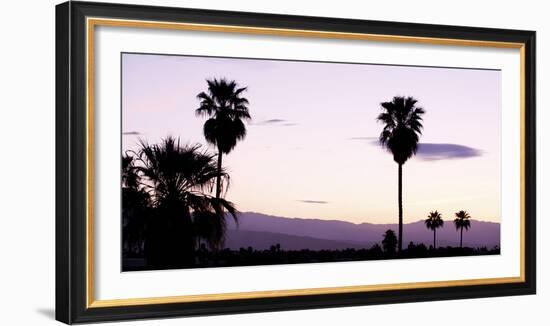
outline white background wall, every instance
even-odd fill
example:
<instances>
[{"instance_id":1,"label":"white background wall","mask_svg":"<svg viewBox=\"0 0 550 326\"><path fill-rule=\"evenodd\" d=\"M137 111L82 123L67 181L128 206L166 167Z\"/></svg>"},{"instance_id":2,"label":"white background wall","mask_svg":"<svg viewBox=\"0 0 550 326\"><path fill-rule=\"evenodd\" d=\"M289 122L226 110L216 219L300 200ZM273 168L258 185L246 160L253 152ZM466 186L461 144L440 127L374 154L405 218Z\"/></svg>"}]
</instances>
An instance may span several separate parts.
<instances>
[{"instance_id":1,"label":"white background wall","mask_svg":"<svg viewBox=\"0 0 550 326\"><path fill-rule=\"evenodd\" d=\"M43 325L54 324L54 155L54 6L58 1L29 0L5 2L0 13L0 175L0 325ZM294 325L302 323L321 325L347 324L428 325L518 325L522 324L543 325L549 322L550 283L547 278L549 258L542 255L550 249L550 241L542 237L542 232L548 225L544 218L549 212L550 188L544 184L550 180L548 170L541 167L550 166L550 149L545 143L550 137L550 130L545 126L550 122L549 99L545 92L550 86L550 21L544 1L481 1L477 0L445 1L353 1L349 0L329 1L282 0L260 1L256 0L162 1L135 1L137 3L228 10L382 20L537 30L538 132L538 295L532 296L450 301L272 313L131 322L123 325L227 325L235 323L242 325Z\"/></svg>"}]
</instances>

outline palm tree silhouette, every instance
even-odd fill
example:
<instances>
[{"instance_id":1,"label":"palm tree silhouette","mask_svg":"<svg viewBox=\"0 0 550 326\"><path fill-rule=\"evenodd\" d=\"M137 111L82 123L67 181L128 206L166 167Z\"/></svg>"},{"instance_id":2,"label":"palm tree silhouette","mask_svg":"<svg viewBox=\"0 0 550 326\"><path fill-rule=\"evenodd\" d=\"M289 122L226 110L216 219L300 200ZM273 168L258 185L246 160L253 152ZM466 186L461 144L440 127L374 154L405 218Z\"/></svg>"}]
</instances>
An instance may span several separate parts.
<instances>
[{"instance_id":1,"label":"palm tree silhouette","mask_svg":"<svg viewBox=\"0 0 550 326\"><path fill-rule=\"evenodd\" d=\"M434 251L437 247L436 246L436 229L442 227L444 223L444 222L440 213L436 210L429 213L426 220L425 219L425 224L428 229L433 230L434 236L433 241L433 245Z\"/></svg>"},{"instance_id":2,"label":"palm tree silhouette","mask_svg":"<svg viewBox=\"0 0 550 326\"><path fill-rule=\"evenodd\" d=\"M194 230L197 242L198 249L201 245L201 241L204 241L209 248L213 251L221 250L225 242L226 226L226 218L219 218L219 214L215 211L207 210L198 210L192 213ZM232 206L226 207L237 224L238 222L236 209Z\"/></svg>"},{"instance_id":3,"label":"palm tree silhouette","mask_svg":"<svg viewBox=\"0 0 550 326\"><path fill-rule=\"evenodd\" d=\"M462 248L463 244L463 231L464 229L468 230L470 227L470 220L471 216L466 211L462 210L456 213L455 212L456 219L455 217L454 223L457 230L461 229L460 230L460 248Z\"/></svg>"},{"instance_id":4,"label":"palm tree silhouette","mask_svg":"<svg viewBox=\"0 0 550 326\"><path fill-rule=\"evenodd\" d=\"M141 180L140 176L136 171L133 157L126 154L122 156L122 170L121 179L122 187L121 191L122 199L122 227L123 253L142 255L145 234L146 218L150 213L151 205L148 193L140 185Z\"/></svg>"},{"instance_id":5,"label":"palm tree silhouette","mask_svg":"<svg viewBox=\"0 0 550 326\"><path fill-rule=\"evenodd\" d=\"M237 219L237 213L233 204L225 199L213 197L207 194L211 191L218 178L228 182L229 177L226 172L217 168L214 155L200 150L201 145L180 145L179 141L169 136L158 145L150 145L141 140L139 151L136 155L136 169L141 175L143 187L150 195L155 214L150 217L146 239L145 252L148 264L159 267L178 267L194 265L194 251L197 240L196 228L193 224L197 216L218 217L210 218L208 222L211 228L217 228L221 231L208 239L213 244L223 241L225 220L216 213L219 207L226 209L233 218Z\"/></svg>"},{"instance_id":6,"label":"palm tree silhouette","mask_svg":"<svg viewBox=\"0 0 550 326\"><path fill-rule=\"evenodd\" d=\"M133 156L126 154L122 155L122 171L121 175L122 187L124 188L137 189L139 185L139 181L140 177L136 172L134 165L134 160Z\"/></svg>"},{"instance_id":7,"label":"palm tree silhouette","mask_svg":"<svg viewBox=\"0 0 550 326\"><path fill-rule=\"evenodd\" d=\"M377 120L383 123L384 127L379 137L379 142L393 154L393 159L398 165L398 203L399 217L398 240L398 250L400 253L402 249L403 229L402 185L402 165L416 153L420 135L423 127L422 122L422 116L425 112L424 109L416 106L417 100L412 97L402 97L396 96L389 102L384 102L380 104L382 108L383 112L378 115Z\"/></svg>"},{"instance_id":8,"label":"palm tree silhouette","mask_svg":"<svg viewBox=\"0 0 550 326\"><path fill-rule=\"evenodd\" d=\"M201 92L196 96L200 101L200 105L196 112L198 116L210 117L204 124L203 131L206 141L217 147L218 151L217 168L218 166L218 177L216 183L216 198L220 199L222 188L221 182L222 160L222 154L228 154L236 145L238 141L243 139L246 135L246 128L243 120L249 120L251 119L248 109L248 100L240 95L248 89L244 87L239 88L235 81L229 81L223 78L207 80L208 89L207 92Z\"/></svg>"}]
</instances>

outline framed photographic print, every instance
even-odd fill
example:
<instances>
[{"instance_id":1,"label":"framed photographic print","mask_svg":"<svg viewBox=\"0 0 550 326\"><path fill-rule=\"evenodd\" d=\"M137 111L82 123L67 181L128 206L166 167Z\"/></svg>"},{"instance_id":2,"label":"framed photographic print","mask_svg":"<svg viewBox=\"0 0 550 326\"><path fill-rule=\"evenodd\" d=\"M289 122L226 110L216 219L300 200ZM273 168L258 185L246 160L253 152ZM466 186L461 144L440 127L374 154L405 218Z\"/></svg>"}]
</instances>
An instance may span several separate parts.
<instances>
[{"instance_id":1,"label":"framed photographic print","mask_svg":"<svg viewBox=\"0 0 550 326\"><path fill-rule=\"evenodd\" d=\"M69 2L56 6L56 319L66 323L267 311L530 294L535 294L535 32L527 31L172 8L78 2Z\"/></svg>"}]
</instances>

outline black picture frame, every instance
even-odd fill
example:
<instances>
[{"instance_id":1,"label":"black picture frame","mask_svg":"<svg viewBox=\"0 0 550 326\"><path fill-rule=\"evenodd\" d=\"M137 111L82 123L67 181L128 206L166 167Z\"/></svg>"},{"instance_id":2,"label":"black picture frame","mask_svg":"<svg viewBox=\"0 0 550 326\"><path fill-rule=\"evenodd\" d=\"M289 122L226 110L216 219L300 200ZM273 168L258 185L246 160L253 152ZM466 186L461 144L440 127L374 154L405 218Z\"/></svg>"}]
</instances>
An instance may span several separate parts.
<instances>
[{"instance_id":1,"label":"black picture frame","mask_svg":"<svg viewBox=\"0 0 550 326\"><path fill-rule=\"evenodd\" d=\"M423 301L534 294L536 290L536 186L535 107L536 103L535 84L535 31L528 31L359 20L190 9L132 5L110 4L72 1L56 5L56 319L67 324L77 323L151 318L257 312ZM86 186L87 161L86 140L86 17L107 17L119 19L182 22L202 24L231 25L271 28L356 33L496 42L511 42L523 44L525 64L524 69L525 100L524 175L525 187L524 220L524 281L504 284L492 284L389 290L369 292L340 293L229 300L100 307L89 307L87 289L87 242L86 211L87 207Z\"/></svg>"}]
</instances>

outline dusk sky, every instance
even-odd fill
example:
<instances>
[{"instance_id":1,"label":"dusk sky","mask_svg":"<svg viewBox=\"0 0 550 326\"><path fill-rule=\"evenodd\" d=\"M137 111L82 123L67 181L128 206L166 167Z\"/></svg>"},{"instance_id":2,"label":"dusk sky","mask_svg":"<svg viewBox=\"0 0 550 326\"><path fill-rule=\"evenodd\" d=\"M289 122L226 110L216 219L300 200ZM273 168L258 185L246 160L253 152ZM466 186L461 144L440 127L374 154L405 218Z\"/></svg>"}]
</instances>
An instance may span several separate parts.
<instances>
[{"instance_id":1,"label":"dusk sky","mask_svg":"<svg viewBox=\"0 0 550 326\"><path fill-rule=\"evenodd\" d=\"M195 96L207 88L206 79L223 77L236 80L240 86L248 86L248 91L243 95L250 100L249 110L253 120L247 126L248 134L222 162L231 175L231 186L226 198L236 204L239 210L289 217L345 220L356 223L397 223L397 166L390 153L380 147L376 140L382 128L375 118L381 111L380 102L391 100L393 96L413 96L426 111L419 153L403 166L403 202L405 223L424 219L430 210L439 210L445 220L453 219L456 211L467 210L474 219L500 222L500 110L501 71L356 64L305 62L135 54L122 54L122 150L136 149L139 138L154 144L169 135L179 137L182 143L201 143L213 153L217 150L206 143L202 133L205 118L194 115L199 103Z\"/></svg>"}]
</instances>

